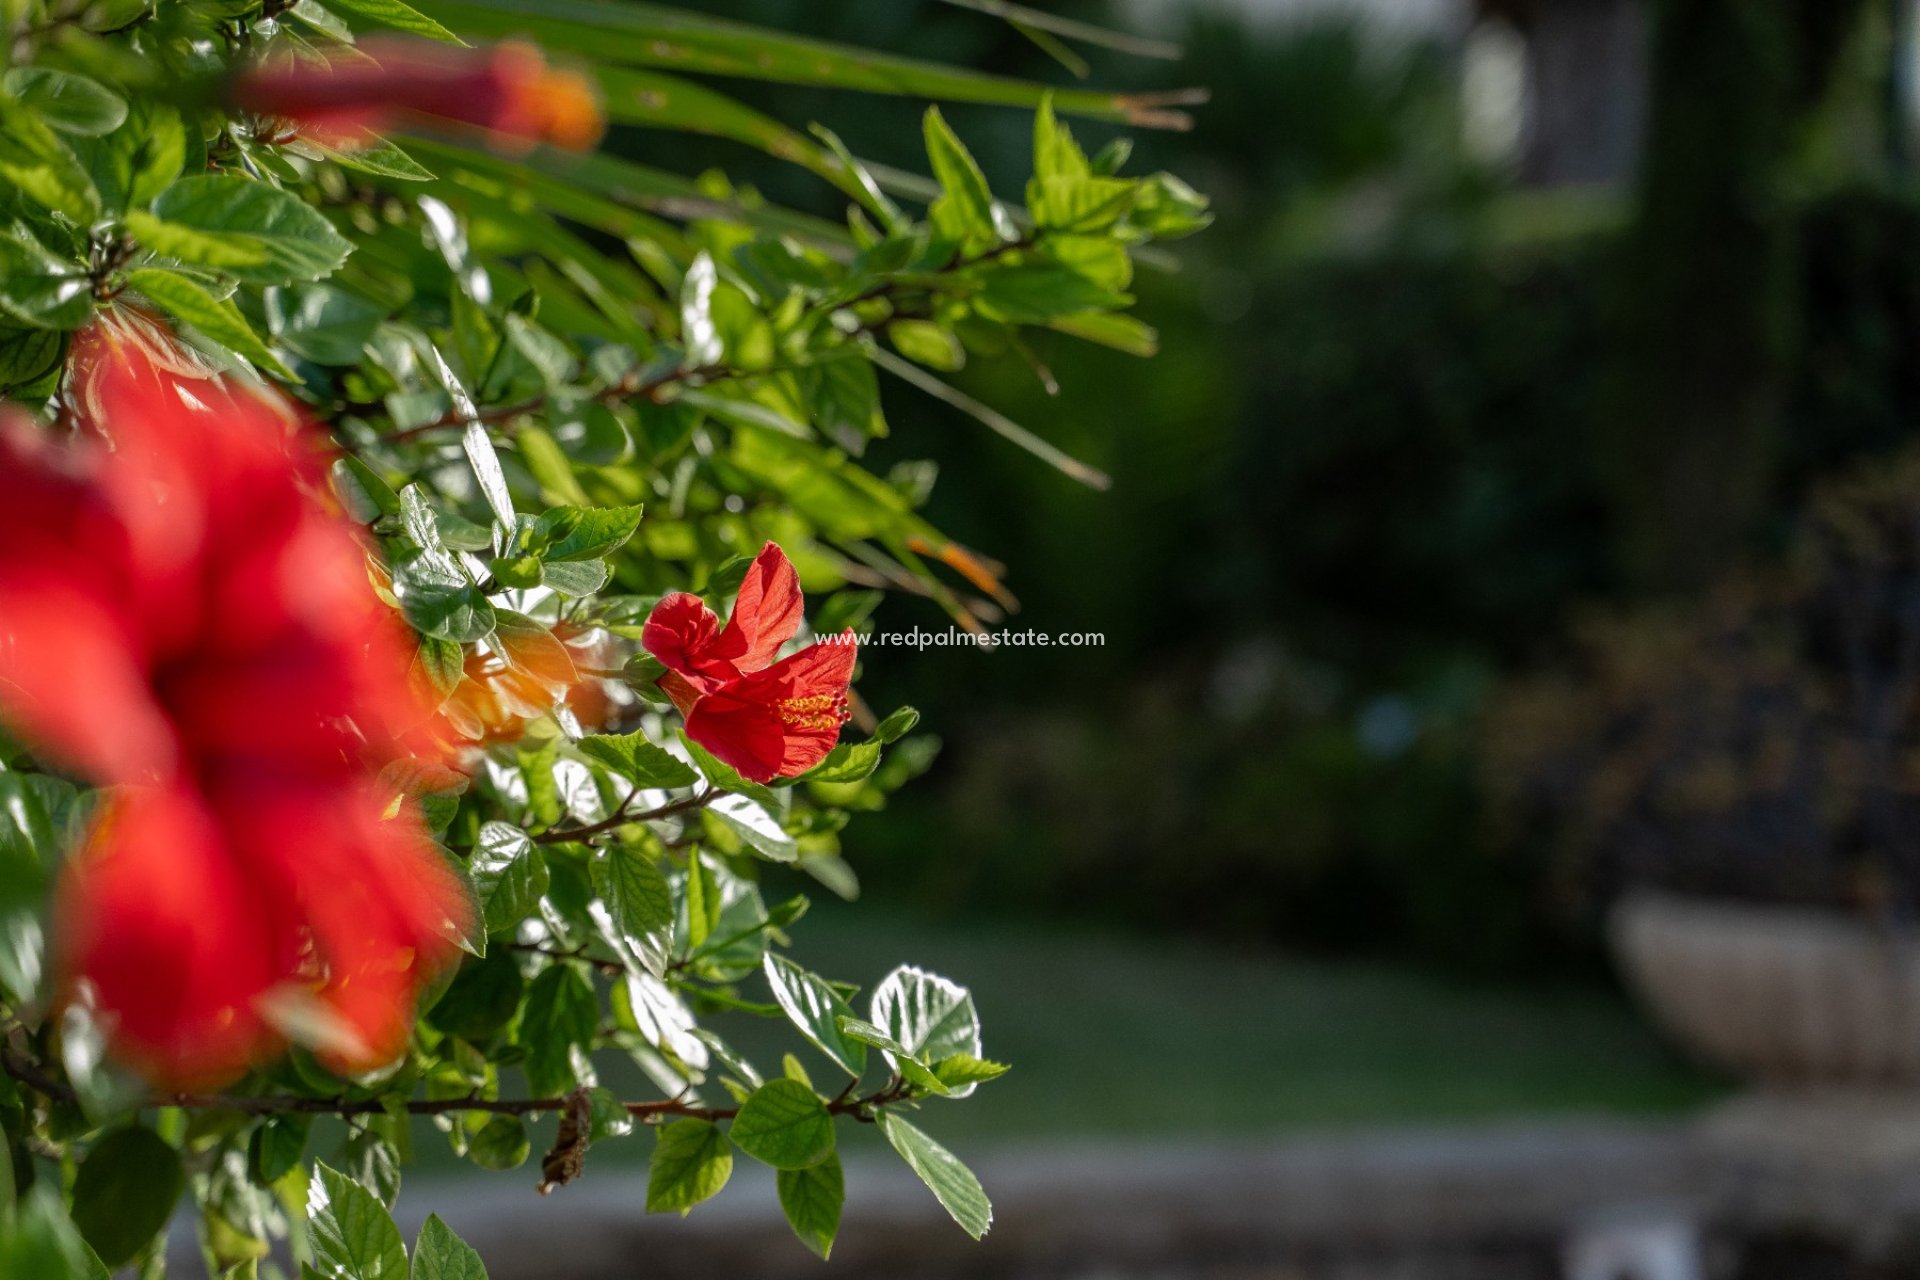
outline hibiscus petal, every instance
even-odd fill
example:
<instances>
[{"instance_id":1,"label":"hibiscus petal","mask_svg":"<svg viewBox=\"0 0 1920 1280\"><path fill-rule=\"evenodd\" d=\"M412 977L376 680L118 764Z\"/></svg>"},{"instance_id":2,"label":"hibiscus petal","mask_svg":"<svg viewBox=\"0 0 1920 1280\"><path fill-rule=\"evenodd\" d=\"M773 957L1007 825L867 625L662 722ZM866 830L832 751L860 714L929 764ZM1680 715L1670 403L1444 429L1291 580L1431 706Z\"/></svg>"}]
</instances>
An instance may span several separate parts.
<instances>
[{"instance_id":1,"label":"hibiscus petal","mask_svg":"<svg viewBox=\"0 0 1920 1280\"><path fill-rule=\"evenodd\" d=\"M740 673L750 673L767 668L780 648L794 635L802 620L804 601L796 571L782 549L771 541L763 547L742 582L729 620L714 648L716 654L731 661Z\"/></svg>"},{"instance_id":2,"label":"hibiscus petal","mask_svg":"<svg viewBox=\"0 0 1920 1280\"><path fill-rule=\"evenodd\" d=\"M256 996L295 975L298 955L297 923L230 852L213 817L195 799L175 791L141 788L111 800L85 849L67 865L58 902L60 967L69 990L82 977L91 987L95 1006L108 1024L115 1053L164 1089L212 1088L238 1077L278 1045L255 1006Z\"/></svg>"},{"instance_id":3,"label":"hibiscus petal","mask_svg":"<svg viewBox=\"0 0 1920 1280\"><path fill-rule=\"evenodd\" d=\"M850 630L834 641L815 644L762 671L741 678L700 699L686 719L687 735L751 781L796 776L819 763L832 749L848 716L846 693L859 654Z\"/></svg>"}]
</instances>

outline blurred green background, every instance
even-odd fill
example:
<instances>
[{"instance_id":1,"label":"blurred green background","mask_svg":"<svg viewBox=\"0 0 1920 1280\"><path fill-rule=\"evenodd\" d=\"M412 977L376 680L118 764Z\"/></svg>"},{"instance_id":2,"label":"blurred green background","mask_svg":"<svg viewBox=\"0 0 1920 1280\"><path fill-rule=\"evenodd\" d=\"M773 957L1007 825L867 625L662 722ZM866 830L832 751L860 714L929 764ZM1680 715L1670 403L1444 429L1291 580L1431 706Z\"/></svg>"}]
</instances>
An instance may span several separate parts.
<instances>
[{"instance_id":1,"label":"blurred green background","mask_svg":"<svg viewBox=\"0 0 1920 1280\"><path fill-rule=\"evenodd\" d=\"M1731 573L1787 554L1812 487L1885 458L1911 436L1920 394L1920 204L1909 163L1910 5L1859 0L1531 0L1367 11L1339 6L1086 3L1049 8L1178 40L1178 62L1090 54L1095 83L1213 91L1192 134L1134 133L1136 168L1171 168L1213 197L1220 220L1136 286L1163 351L1146 362L1063 339L965 372L961 385L1115 478L1111 493L1089 493L956 414L891 384L882 461L937 458L934 522L1008 567L1020 628L1104 633L1102 648L871 650L860 688L876 707L915 703L946 746L927 778L849 832L849 852L885 922L855 932L826 910L804 925L859 977L911 952L975 984L993 1053L1018 1067L968 1122L992 1129L1338 1125L1579 1109L1656 1110L1693 1104L1716 1088L1663 1049L1615 988L1600 947L1601 900L1569 888L1556 831L1503 800L1499 707L1516 685L1564 660L1582 613L1694 600ZM1068 73L1005 26L935 3L710 0L711 10L1065 83ZM863 156L911 167L917 105L776 90L760 103L786 118L827 121ZM837 212L816 183L745 153L638 133L616 145L681 165L722 164L784 202ZM1023 113L954 108L949 118L1010 197L1030 146ZM931 605L890 600L878 628L945 627ZM1092 975L1077 995L1040 999L1040 974Z\"/></svg>"}]
</instances>

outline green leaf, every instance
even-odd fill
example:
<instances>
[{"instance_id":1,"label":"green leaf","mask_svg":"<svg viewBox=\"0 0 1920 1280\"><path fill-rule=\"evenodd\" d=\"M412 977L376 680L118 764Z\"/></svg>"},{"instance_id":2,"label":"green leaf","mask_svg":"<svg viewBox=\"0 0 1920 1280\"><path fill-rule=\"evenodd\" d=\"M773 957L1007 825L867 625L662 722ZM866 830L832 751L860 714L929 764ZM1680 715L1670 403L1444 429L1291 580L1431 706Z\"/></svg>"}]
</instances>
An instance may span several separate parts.
<instances>
[{"instance_id":1,"label":"green leaf","mask_svg":"<svg viewBox=\"0 0 1920 1280\"><path fill-rule=\"evenodd\" d=\"M1059 111L1106 120L1162 127L1183 127L1187 119L1133 95L1086 89L1050 90L1043 84L846 45L659 4L624 3L611 6L602 0L539 0L541 44L608 61L668 67L681 71L870 93L1031 108L1050 95ZM528 0L429 0L421 5L471 35L495 38L524 34L528 25Z\"/></svg>"},{"instance_id":2,"label":"green leaf","mask_svg":"<svg viewBox=\"0 0 1920 1280\"><path fill-rule=\"evenodd\" d=\"M830 1155L825 1160L808 1168L780 1171L777 1176L777 1190L782 1209L792 1229L804 1244L824 1260L828 1259L838 1230L845 1197L843 1168L837 1155Z\"/></svg>"},{"instance_id":3,"label":"green leaf","mask_svg":"<svg viewBox=\"0 0 1920 1280\"><path fill-rule=\"evenodd\" d=\"M188 144L186 125L178 111L161 103L143 100L129 122L103 142L103 147L115 156L114 208L142 209L181 175L186 163Z\"/></svg>"},{"instance_id":4,"label":"green leaf","mask_svg":"<svg viewBox=\"0 0 1920 1280\"><path fill-rule=\"evenodd\" d=\"M834 1154L835 1136L832 1117L819 1097L807 1085L789 1079L775 1079L755 1090L733 1120L729 1134L734 1144L750 1156L779 1170L807 1169Z\"/></svg>"},{"instance_id":5,"label":"green leaf","mask_svg":"<svg viewBox=\"0 0 1920 1280\"><path fill-rule=\"evenodd\" d=\"M557 508L541 515L536 525L536 532L548 541L542 556L549 561L585 561L603 558L626 543L637 529L644 508L637 506L608 508Z\"/></svg>"},{"instance_id":6,"label":"green leaf","mask_svg":"<svg viewBox=\"0 0 1920 1280\"><path fill-rule=\"evenodd\" d=\"M528 1159L531 1149L531 1141L526 1124L518 1115L495 1114L469 1140L468 1157L480 1168L500 1172L517 1168Z\"/></svg>"},{"instance_id":7,"label":"green leaf","mask_svg":"<svg viewBox=\"0 0 1920 1280\"><path fill-rule=\"evenodd\" d=\"M486 1045L510 1024L521 1002L526 984L511 953L497 948L482 960L464 964L446 991L429 1011L428 1018L439 1029L476 1045Z\"/></svg>"},{"instance_id":8,"label":"green leaf","mask_svg":"<svg viewBox=\"0 0 1920 1280\"><path fill-rule=\"evenodd\" d=\"M599 1007L592 984L573 965L562 963L549 966L536 977L528 991L526 1007L516 1038L526 1055L523 1067L532 1094L541 1097L555 1096L570 1091L576 1084L572 1058L573 1047L589 1047L599 1022Z\"/></svg>"},{"instance_id":9,"label":"green leaf","mask_svg":"<svg viewBox=\"0 0 1920 1280\"><path fill-rule=\"evenodd\" d=\"M679 1211L683 1213L719 1192L730 1178L734 1159L727 1137L717 1126L706 1120L687 1118L674 1121L662 1128L650 1163L646 1207L648 1212Z\"/></svg>"},{"instance_id":10,"label":"green leaf","mask_svg":"<svg viewBox=\"0 0 1920 1280\"><path fill-rule=\"evenodd\" d=\"M98 1141L87 1155L73 1184L72 1217L83 1238L108 1267L117 1268L132 1260L165 1226L186 1184L178 1150L151 1130L133 1125L113 1131Z\"/></svg>"},{"instance_id":11,"label":"green leaf","mask_svg":"<svg viewBox=\"0 0 1920 1280\"><path fill-rule=\"evenodd\" d=\"M908 733L918 724L920 717L916 708L904 706L897 709L880 722L873 734L873 741L889 744L897 741Z\"/></svg>"},{"instance_id":12,"label":"green leaf","mask_svg":"<svg viewBox=\"0 0 1920 1280\"><path fill-rule=\"evenodd\" d=\"M0 1216L0 1276L37 1280L109 1280L108 1270L83 1242L62 1205L60 1191L44 1179L5 1214Z\"/></svg>"},{"instance_id":13,"label":"green leaf","mask_svg":"<svg viewBox=\"0 0 1920 1280\"><path fill-rule=\"evenodd\" d=\"M984 175L976 161L947 124L937 107L929 107L924 118L925 140L932 172L943 193L927 210L934 229L942 236L953 241L999 240L1001 220L996 214L994 199Z\"/></svg>"},{"instance_id":14,"label":"green leaf","mask_svg":"<svg viewBox=\"0 0 1920 1280\"><path fill-rule=\"evenodd\" d=\"M657 974L664 970L674 916L671 892L659 867L645 853L616 844L592 863L594 890L606 905L613 927L643 961L643 967Z\"/></svg>"},{"instance_id":15,"label":"green leaf","mask_svg":"<svg viewBox=\"0 0 1920 1280\"><path fill-rule=\"evenodd\" d=\"M455 410L465 425L462 443L481 490L496 518L504 529L512 530L515 526L515 511L497 453L469 393L437 347L429 348L431 366L437 378L452 400Z\"/></svg>"},{"instance_id":16,"label":"green leaf","mask_svg":"<svg viewBox=\"0 0 1920 1280\"><path fill-rule=\"evenodd\" d=\"M984 316L1015 324L1045 324L1059 316L1121 309L1131 304L1132 297L1103 288L1079 272L1063 266L1031 263L994 269L983 276L979 293L973 299L976 310Z\"/></svg>"},{"instance_id":17,"label":"green leaf","mask_svg":"<svg viewBox=\"0 0 1920 1280\"><path fill-rule=\"evenodd\" d=\"M343 13L384 27L454 44L464 44L459 37L438 22L399 0L327 0L330 7Z\"/></svg>"},{"instance_id":18,"label":"green leaf","mask_svg":"<svg viewBox=\"0 0 1920 1280\"><path fill-rule=\"evenodd\" d=\"M1006 1073L1010 1068L1007 1064L986 1060L967 1054L957 1054L936 1062L933 1067L934 1073L941 1081L952 1089L993 1080Z\"/></svg>"},{"instance_id":19,"label":"green leaf","mask_svg":"<svg viewBox=\"0 0 1920 1280\"><path fill-rule=\"evenodd\" d=\"M305 1151L312 1122L311 1117L297 1114L287 1114L268 1118L255 1128L249 1140L248 1162L249 1174L257 1184L266 1185L275 1182L298 1165Z\"/></svg>"},{"instance_id":20,"label":"green leaf","mask_svg":"<svg viewBox=\"0 0 1920 1280\"><path fill-rule=\"evenodd\" d=\"M470 581L457 562L444 552L433 551L395 558L391 565L395 590L411 624L424 634L455 643L467 643L484 639L495 631L497 615L486 594Z\"/></svg>"},{"instance_id":21,"label":"green leaf","mask_svg":"<svg viewBox=\"0 0 1920 1280\"><path fill-rule=\"evenodd\" d=\"M1034 172L1038 179L1091 177L1091 166L1069 129L1058 121L1051 96L1043 100L1035 114L1034 133Z\"/></svg>"},{"instance_id":22,"label":"green leaf","mask_svg":"<svg viewBox=\"0 0 1920 1280\"><path fill-rule=\"evenodd\" d=\"M406 181L432 181L435 176L394 143L384 140L373 146L351 149L337 149L306 139L302 140L343 168Z\"/></svg>"},{"instance_id":23,"label":"green leaf","mask_svg":"<svg viewBox=\"0 0 1920 1280\"><path fill-rule=\"evenodd\" d=\"M841 784L859 782L872 775L880 763L882 754L881 744L877 740L858 743L842 743L833 748L822 762L802 776L804 781L832 784Z\"/></svg>"},{"instance_id":24,"label":"green leaf","mask_svg":"<svg viewBox=\"0 0 1920 1280\"><path fill-rule=\"evenodd\" d=\"M1133 315L1106 313L1089 313L1080 315L1054 317L1048 321L1048 328L1139 357L1150 357L1158 353L1159 338L1156 330Z\"/></svg>"},{"instance_id":25,"label":"green leaf","mask_svg":"<svg viewBox=\"0 0 1920 1280\"><path fill-rule=\"evenodd\" d=\"M79 74L43 67L16 67L7 71L0 81L7 93L38 114L45 123L61 132L91 136L105 135L118 128L128 117L127 101L96 81Z\"/></svg>"},{"instance_id":26,"label":"green leaf","mask_svg":"<svg viewBox=\"0 0 1920 1280\"><path fill-rule=\"evenodd\" d=\"M965 366L966 353L957 336L943 326L932 321L903 320L893 322L886 330L888 338L901 355L919 364L944 372L955 372Z\"/></svg>"},{"instance_id":27,"label":"green leaf","mask_svg":"<svg viewBox=\"0 0 1920 1280\"><path fill-rule=\"evenodd\" d=\"M644 788L676 789L690 787L700 780L699 775L684 761L648 740L642 731L624 735L587 735L576 743L577 749L589 758L608 767L620 777Z\"/></svg>"},{"instance_id":28,"label":"green leaf","mask_svg":"<svg viewBox=\"0 0 1920 1280\"><path fill-rule=\"evenodd\" d=\"M415 1247L410 1280L488 1280L487 1273L479 1254L455 1234L437 1214L431 1214L423 1225Z\"/></svg>"},{"instance_id":29,"label":"green leaf","mask_svg":"<svg viewBox=\"0 0 1920 1280\"><path fill-rule=\"evenodd\" d=\"M322 214L292 194L259 181L223 175L200 175L180 179L160 194L153 202L153 214L163 222L199 233L238 252L260 254L255 263L207 262L197 258L181 258L221 270L251 284L284 284L321 279L343 264L353 247ZM177 257L194 241L167 250Z\"/></svg>"},{"instance_id":30,"label":"green leaf","mask_svg":"<svg viewBox=\"0 0 1920 1280\"><path fill-rule=\"evenodd\" d=\"M978 1180L964 1164L925 1133L893 1113L882 1110L876 1118L879 1127L889 1142L964 1230L975 1239L983 1237L992 1224L992 1207Z\"/></svg>"},{"instance_id":31,"label":"green leaf","mask_svg":"<svg viewBox=\"0 0 1920 1280\"><path fill-rule=\"evenodd\" d=\"M577 598L590 596L605 588L612 576L611 566L604 560L588 560L584 561L539 562L539 583L563 595Z\"/></svg>"},{"instance_id":32,"label":"green leaf","mask_svg":"<svg viewBox=\"0 0 1920 1280\"><path fill-rule=\"evenodd\" d=\"M804 383L810 411L817 427L836 440L857 442L869 437L885 436L887 428L881 407L877 375L871 362L861 354L851 354L844 357L820 361L807 369Z\"/></svg>"},{"instance_id":33,"label":"green leaf","mask_svg":"<svg viewBox=\"0 0 1920 1280\"><path fill-rule=\"evenodd\" d=\"M156 268L145 268L129 273L128 284L174 317L266 372L289 382L298 382L298 376L283 364L257 335L231 300L217 299L192 279L172 271Z\"/></svg>"},{"instance_id":34,"label":"green leaf","mask_svg":"<svg viewBox=\"0 0 1920 1280\"><path fill-rule=\"evenodd\" d=\"M0 325L0 397L11 397L45 378L61 366L66 347L66 340L59 331L41 328L19 328Z\"/></svg>"},{"instance_id":35,"label":"green leaf","mask_svg":"<svg viewBox=\"0 0 1920 1280\"><path fill-rule=\"evenodd\" d=\"M777 1002L802 1035L851 1075L857 1077L864 1072L867 1060L867 1046L843 1033L838 1019L851 1016L851 1010L838 993L822 979L802 969L784 957L769 952L764 961L765 975Z\"/></svg>"},{"instance_id":36,"label":"green leaf","mask_svg":"<svg viewBox=\"0 0 1920 1280\"><path fill-rule=\"evenodd\" d=\"M872 1022L894 1037L917 1061L926 1064L958 1054L979 1055L982 1049L980 1023L971 994L962 986L913 966L901 966L888 975L874 990L870 1005ZM972 1089L964 1087L955 1094L962 1097ZM897 1062L897 1055L888 1052L889 1063Z\"/></svg>"},{"instance_id":37,"label":"green leaf","mask_svg":"<svg viewBox=\"0 0 1920 1280\"><path fill-rule=\"evenodd\" d=\"M853 1017L840 1018L841 1031L851 1038L883 1051L895 1070L905 1079L925 1092L944 1097L951 1096L952 1090L916 1055L883 1029L871 1023Z\"/></svg>"},{"instance_id":38,"label":"green leaf","mask_svg":"<svg viewBox=\"0 0 1920 1280\"><path fill-rule=\"evenodd\" d=\"M9 97L0 94L0 177L31 199L81 225L90 225L102 212L102 199L90 175L64 140L31 109Z\"/></svg>"},{"instance_id":39,"label":"green leaf","mask_svg":"<svg viewBox=\"0 0 1920 1280\"><path fill-rule=\"evenodd\" d=\"M401 508L398 496L381 476L352 454L345 454L334 462L330 472L335 490L352 519L364 524L371 524L382 516L399 514Z\"/></svg>"},{"instance_id":40,"label":"green leaf","mask_svg":"<svg viewBox=\"0 0 1920 1280\"><path fill-rule=\"evenodd\" d=\"M403 1241L386 1209L370 1191L324 1163L317 1165L308 1189L308 1233L316 1272L327 1280L407 1280L408 1266Z\"/></svg>"},{"instance_id":41,"label":"green leaf","mask_svg":"<svg viewBox=\"0 0 1920 1280\"><path fill-rule=\"evenodd\" d=\"M321 365L340 366L356 365L362 360L365 346L386 314L382 307L357 295L325 285L267 289L264 300L268 324L278 343L302 357Z\"/></svg>"},{"instance_id":42,"label":"green leaf","mask_svg":"<svg viewBox=\"0 0 1920 1280\"><path fill-rule=\"evenodd\" d=\"M483 825L469 866L483 906L486 925L490 934L508 930L533 913L549 885L549 872L542 852L522 830L503 822L490 822Z\"/></svg>"},{"instance_id":43,"label":"green leaf","mask_svg":"<svg viewBox=\"0 0 1920 1280\"><path fill-rule=\"evenodd\" d=\"M64 330L79 328L93 312L92 284L84 264L65 260L49 252L23 229L16 229L12 234L0 233L0 310L26 326Z\"/></svg>"}]
</instances>

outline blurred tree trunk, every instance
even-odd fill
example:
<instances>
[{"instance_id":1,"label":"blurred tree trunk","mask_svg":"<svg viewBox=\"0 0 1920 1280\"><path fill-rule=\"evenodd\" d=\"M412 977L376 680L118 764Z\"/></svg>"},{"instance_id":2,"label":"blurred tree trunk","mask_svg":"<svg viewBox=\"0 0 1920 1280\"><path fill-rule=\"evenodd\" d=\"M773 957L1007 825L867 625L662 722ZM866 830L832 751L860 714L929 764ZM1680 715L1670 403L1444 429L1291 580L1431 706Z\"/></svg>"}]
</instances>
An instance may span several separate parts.
<instances>
[{"instance_id":1,"label":"blurred tree trunk","mask_svg":"<svg viewBox=\"0 0 1920 1280\"><path fill-rule=\"evenodd\" d=\"M1839 55L1870 6L1867 0L1656 0L1652 13L1651 86L1634 225L1624 246L1611 410L1601 429L1624 565L1635 586L1677 591L1704 584L1738 554L1763 508L1775 473L1782 414L1798 347L1795 218L1786 194L1793 156L1828 90Z\"/></svg>"}]
</instances>

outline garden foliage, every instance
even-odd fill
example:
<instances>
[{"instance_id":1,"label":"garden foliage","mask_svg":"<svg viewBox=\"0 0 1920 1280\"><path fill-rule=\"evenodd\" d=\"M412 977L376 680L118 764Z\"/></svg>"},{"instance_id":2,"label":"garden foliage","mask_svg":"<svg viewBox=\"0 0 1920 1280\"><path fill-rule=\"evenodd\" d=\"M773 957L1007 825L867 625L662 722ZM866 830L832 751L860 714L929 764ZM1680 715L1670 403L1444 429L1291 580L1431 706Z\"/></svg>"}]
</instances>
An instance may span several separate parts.
<instances>
[{"instance_id":1,"label":"garden foliage","mask_svg":"<svg viewBox=\"0 0 1920 1280\"><path fill-rule=\"evenodd\" d=\"M0 388L9 410L0 755L0 1275L162 1274L163 1227L187 1203L211 1275L279 1274L282 1256L324 1280L485 1274L478 1259L435 1218L409 1251L388 1216L411 1146L432 1133L483 1169L539 1163L542 1192L577 1179L600 1142L649 1143L648 1211L689 1210L725 1186L737 1152L777 1169L781 1203L802 1242L826 1255L841 1216L838 1124L871 1122L971 1235L992 1219L980 1184L907 1113L967 1096L998 1075L964 987L907 965L864 994L788 954L808 905L800 878L853 898L841 829L927 766L937 746L908 707L876 715L849 688L856 650L805 640L860 629L885 592L913 593L972 627L1009 603L992 569L919 514L936 474L930 462L874 473L861 460L905 391L968 407L987 428L1087 482L1102 477L945 381L972 358L1020 358L1033 328L1148 355L1155 334L1128 313L1135 250L1204 225L1204 202L1170 175L1126 176L1124 145L1087 155L1063 117L1178 125L1166 101L1036 85L720 21L667 6L567 0L3 0L7 61L0 79ZM925 175L862 165L829 130L773 120L696 75L1031 108L1034 162L1021 202L1000 198L936 108L925 114ZM776 207L715 171L688 177L630 160L660 128L748 146L812 172L846 200L844 222ZM719 1014L779 1019L795 1038L782 1064L750 1063L715 1030ZM605 113L620 147L588 155ZM645 1076L645 1097L602 1082Z\"/></svg>"}]
</instances>

